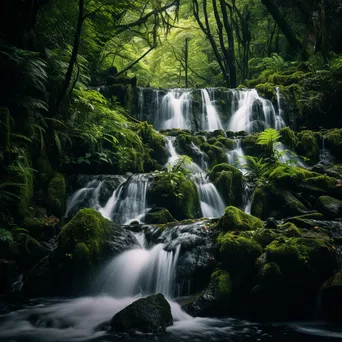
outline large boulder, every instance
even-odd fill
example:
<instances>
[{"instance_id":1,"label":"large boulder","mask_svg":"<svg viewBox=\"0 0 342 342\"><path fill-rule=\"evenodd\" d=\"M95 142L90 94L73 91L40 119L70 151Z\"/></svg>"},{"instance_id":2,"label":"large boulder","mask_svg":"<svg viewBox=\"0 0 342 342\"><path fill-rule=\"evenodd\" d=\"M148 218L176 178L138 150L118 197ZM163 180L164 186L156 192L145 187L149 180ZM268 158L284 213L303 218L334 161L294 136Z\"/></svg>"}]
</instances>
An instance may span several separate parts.
<instances>
[{"instance_id":1,"label":"large boulder","mask_svg":"<svg viewBox=\"0 0 342 342\"><path fill-rule=\"evenodd\" d=\"M170 222L174 222L176 221L171 214L166 208L153 208L145 215L144 222L148 224L165 224Z\"/></svg>"},{"instance_id":2,"label":"large boulder","mask_svg":"<svg viewBox=\"0 0 342 342\"><path fill-rule=\"evenodd\" d=\"M258 228L263 228L263 224L261 220L254 216L247 214L238 208L232 206L228 206L225 210L225 212L217 224L217 228L222 231L235 231L254 230Z\"/></svg>"},{"instance_id":3,"label":"large boulder","mask_svg":"<svg viewBox=\"0 0 342 342\"><path fill-rule=\"evenodd\" d=\"M29 271L23 290L28 295L51 295L60 294L77 293L89 287L99 266L109 259L126 249L130 249L138 244L132 233L116 224L106 219L98 212L93 209L82 209L63 227L61 231L57 248L33 268Z\"/></svg>"},{"instance_id":4,"label":"large boulder","mask_svg":"<svg viewBox=\"0 0 342 342\"><path fill-rule=\"evenodd\" d=\"M110 326L114 331L121 332L132 332L136 331L144 333L150 333L157 334L165 332L167 327L173 324L173 318L171 312L171 308L169 304L162 294L159 293L136 301L119 312L114 316L110 322Z\"/></svg>"},{"instance_id":5,"label":"large boulder","mask_svg":"<svg viewBox=\"0 0 342 342\"><path fill-rule=\"evenodd\" d=\"M342 215L342 201L329 196L321 196L318 200L316 205L316 209L321 213L328 219L332 219L341 217Z\"/></svg>"},{"instance_id":6,"label":"large boulder","mask_svg":"<svg viewBox=\"0 0 342 342\"><path fill-rule=\"evenodd\" d=\"M209 177L216 187L227 205L233 205L238 206L242 204L243 185L242 180L242 173L236 168L226 163L222 163L215 166L209 173Z\"/></svg>"}]
</instances>

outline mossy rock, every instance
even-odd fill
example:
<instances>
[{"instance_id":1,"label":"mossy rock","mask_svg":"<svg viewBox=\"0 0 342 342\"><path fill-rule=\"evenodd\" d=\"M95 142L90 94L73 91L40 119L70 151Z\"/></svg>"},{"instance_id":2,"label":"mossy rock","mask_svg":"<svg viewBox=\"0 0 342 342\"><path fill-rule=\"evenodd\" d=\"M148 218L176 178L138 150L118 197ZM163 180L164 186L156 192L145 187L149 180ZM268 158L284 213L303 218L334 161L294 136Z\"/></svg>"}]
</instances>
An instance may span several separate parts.
<instances>
[{"instance_id":1,"label":"mossy rock","mask_svg":"<svg viewBox=\"0 0 342 342\"><path fill-rule=\"evenodd\" d=\"M217 228L222 231L235 231L254 230L259 228L263 228L263 224L261 220L254 216L247 214L240 209L233 206L228 206L225 210L224 214L218 222L217 224Z\"/></svg>"},{"instance_id":2,"label":"mossy rock","mask_svg":"<svg viewBox=\"0 0 342 342\"><path fill-rule=\"evenodd\" d=\"M281 234L287 237L298 237L302 236L302 234L300 230L295 224L290 222L287 222L280 226Z\"/></svg>"},{"instance_id":3,"label":"mossy rock","mask_svg":"<svg viewBox=\"0 0 342 342\"><path fill-rule=\"evenodd\" d=\"M58 217L60 217L64 214L65 210L66 200L66 185L64 176L61 174L57 174L49 183L47 191L47 205L50 212L54 215Z\"/></svg>"},{"instance_id":4,"label":"mossy rock","mask_svg":"<svg viewBox=\"0 0 342 342\"><path fill-rule=\"evenodd\" d=\"M144 222L148 224L165 224L170 222L174 222L176 221L171 214L166 208L155 208L153 209L152 209L145 215Z\"/></svg>"},{"instance_id":5,"label":"mossy rock","mask_svg":"<svg viewBox=\"0 0 342 342\"><path fill-rule=\"evenodd\" d=\"M215 166L209 173L209 177L216 187L227 205L231 205L240 206L242 203L243 183L242 178L242 173L236 168L226 163L222 163Z\"/></svg>"},{"instance_id":6,"label":"mossy rock","mask_svg":"<svg viewBox=\"0 0 342 342\"><path fill-rule=\"evenodd\" d=\"M200 208L200 201L196 185L191 180L183 178L177 183L175 189L174 184L171 183L159 182L157 178L152 184L148 199L150 202L167 209L175 219L179 220L188 219L192 219L200 216L201 209Z\"/></svg>"},{"instance_id":7,"label":"mossy rock","mask_svg":"<svg viewBox=\"0 0 342 342\"><path fill-rule=\"evenodd\" d=\"M335 178L324 175L317 174L307 178L302 181L298 186L298 190L305 192L318 197L326 195L334 197L338 199L342 199L342 187L338 186L338 182Z\"/></svg>"},{"instance_id":8,"label":"mossy rock","mask_svg":"<svg viewBox=\"0 0 342 342\"><path fill-rule=\"evenodd\" d=\"M314 132L306 130L307 131L303 131L298 134L299 141L297 149L300 155L301 155L307 158L312 165L317 163L319 159L319 149L316 137L314 133Z\"/></svg>"},{"instance_id":9,"label":"mossy rock","mask_svg":"<svg viewBox=\"0 0 342 342\"><path fill-rule=\"evenodd\" d=\"M270 100L272 100L276 95L276 91L275 86L269 83L265 83L263 84L259 84L255 86L255 88L260 96L261 96Z\"/></svg>"},{"instance_id":10,"label":"mossy rock","mask_svg":"<svg viewBox=\"0 0 342 342\"><path fill-rule=\"evenodd\" d=\"M262 254L262 247L254 240L231 233L220 233L217 239L218 251L218 260L221 262L225 269L233 273L235 280L240 279L240 280L249 274L254 271L255 263L256 259Z\"/></svg>"},{"instance_id":11,"label":"mossy rock","mask_svg":"<svg viewBox=\"0 0 342 342\"><path fill-rule=\"evenodd\" d=\"M293 131L288 127L285 127L279 130L281 136L280 139L281 142L286 145L289 149L294 150L296 149L297 143L297 138L295 132Z\"/></svg>"},{"instance_id":12,"label":"mossy rock","mask_svg":"<svg viewBox=\"0 0 342 342\"><path fill-rule=\"evenodd\" d=\"M337 159L341 161L342 159L342 128L338 128L340 129L336 129L329 131L325 134L326 146Z\"/></svg>"},{"instance_id":13,"label":"mossy rock","mask_svg":"<svg viewBox=\"0 0 342 342\"><path fill-rule=\"evenodd\" d=\"M293 238L278 238L266 247L266 262L275 262L280 268L286 278L286 282L294 286L295 284L306 287L310 285L310 281L316 283L316 285L325 280L332 275L337 266L336 261L335 251L332 245L325 240L317 238L291 237Z\"/></svg>"},{"instance_id":14,"label":"mossy rock","mask_svg":"<svg viewBox=\"0 0 342 342\"><path fill-rule=\"evenodd\" d=\"M216 284L217 292L217 296L215 297L219 300L229 301L231 297L232 293L232 283L231 278L228 272L224 270L219 269L217 270L216 270L212 273L211 278Z\"/></svg>"},{"instance_id":15,"label":"mossy rock","mask_svg":"<svg viewBox=\"0 0 342 342\"><path fill-rule=\"evenodd\" d=\"M262 289L269 291L273 291L277 288L281 287L282 279L283 281L283 276L281 271L278 265L274 262L270 262L262 266L259 272L258 276L259 280L259 284L261 285Z\"/></svg>"},{"instance_id":16,"label":"mossy rock","mask_svg":"<svg viewBox=\"0 0 342 342\"><path fill-rule=\"evenodd\" d=\"M258 228L254 233L252 237L252 240L256 241L259 245L263 247L263 248L270 244L270 243L278 237L278 234L276 230L262 228Z\"/></svg>"},{"instance_id":17,"label":"mossy rock","mask_svg":"<svg viewBox=\"0 0 342 342\"><path fill-rule=\"evenodd\" d=\"M270 214L272 210L273 204L274 203L273 198L272 189L267 186L259 185L254 189L251 202L251 214L262 219L266 219Z\"/></svg>"},{"instance_id":18,"label":"mossy rock","mask_svg":"<svg viewBox=\"0 0 342 342\"><path fill-rule=\"evenodd\" d=\"M205 152L208 157L209 163L210 161L210 166L212 167L218 164L226 162L227 159L226 156L224 149L215 145L209 144L207 141L199 146L201 151Z\"/></svg>"},{"instance_id":19,"label":"mossy rock","mask_svg":"<svg viewBox=\"0 0 342 342\"><path fill-rule=\"evenodd\" d=\"M241 146L245 154L245 155L258 157L262 155L264 153L265 149L263 145L257 144L259 133L254 133L256 134L251 134L246 136L242 138L241 142Z\"/></svg>"},{"instance_id":20,"label":"mossy rock","mask_svg":"<svg viewBox=\"0 0 342 342\"><path fill-rule=\"evenodd\" d=\"M97 265L100 260L103 256L104 249L106 248L106 243L111 235L111 222L103 217L100 213L92 209L86 208L88 209L82 209L62 228L59 240L59 244L58 248L63 257L64 262L69 269L75 268L79 271L83 271L90 270Z\"/></svg>"},{"instance_id":21,"label":"mossy rock","mask_svg":"<svg viewBox=\"0 0 342 342\"><path fill-rule=\"evenodd\" d=\"M316 209L321 213L328 219L334 219L342 217L342 201L329 196L321 196L318 200L316 205Z\"/></svg>"},{"instance_id":22,"label":"mossy rock","mask_svg":"<svg viewBox=\"0 0 342 342\"><path fill-rule=\"evenodd\" d=\"M284 190L278 193L277 194L277 202L280 206L280 212L283 217L285 217L299 215L305 214L309 212L309 210L293 193L289 191Z\"/></svg>"}]
</instances>

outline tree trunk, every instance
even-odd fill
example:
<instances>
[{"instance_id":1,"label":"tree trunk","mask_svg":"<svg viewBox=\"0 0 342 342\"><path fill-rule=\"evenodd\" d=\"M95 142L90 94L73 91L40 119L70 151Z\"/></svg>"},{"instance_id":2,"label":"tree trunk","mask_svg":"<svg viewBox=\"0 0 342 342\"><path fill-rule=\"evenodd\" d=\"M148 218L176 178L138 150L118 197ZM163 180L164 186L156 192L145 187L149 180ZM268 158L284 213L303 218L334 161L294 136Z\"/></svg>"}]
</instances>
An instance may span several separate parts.
<instances>
[{"instance_id":1,"label":"tree trunk","mask_svg":"<svg viewBox=\"0 0 342 342\"><path fill-rule=\"evenodd\" d=\"M82 27L85 18L84 15L84 0L79 0L79 12L77 24L72 52L67 71L61 88L59 94L55 103L54 111L52 113L55 118L57 116L63 102L67 93L70 84L75 63L76 63L80 42ZM66 116L66 114L63 115Z\"/></svg>"},{"instance_id":2,"label":"tree trunk","mask_svg":"<svg viewBox=\"0 0 342 342\"><path fill-rule=\"evenodd\" d=\"M301 53L304 59L308 58L307 57L307 54L304 47L302 43L296 35L295 33L284 17L280 12L276 6L273 0L261 0L261 1L266 7L273 18L276 22L283 34L284 34L290 45L293 50Z\"/></svg>"}]
</instances>

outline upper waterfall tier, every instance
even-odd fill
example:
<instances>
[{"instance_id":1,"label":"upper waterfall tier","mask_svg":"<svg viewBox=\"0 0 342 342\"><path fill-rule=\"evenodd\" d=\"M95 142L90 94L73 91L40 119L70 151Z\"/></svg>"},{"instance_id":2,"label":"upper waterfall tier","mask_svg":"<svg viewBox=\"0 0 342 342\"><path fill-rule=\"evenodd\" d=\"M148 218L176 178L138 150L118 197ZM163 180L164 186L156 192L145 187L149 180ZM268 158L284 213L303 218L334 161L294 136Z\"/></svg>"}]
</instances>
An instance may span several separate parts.
<instances>
[{"instance_id":1,"label":"upper waterfall tier","mask_svg":"<svg viewBox=\"0 0 342 342\"><path fill-rule=\"evenodd\" d=\"M276 95L276 109L273 105L272 102L261 97L255 89L246 89L242 90L234 89L178 89L164 90L148 88L138 88L138 92L137 115L140 120L149 122L158 130L163 130L176 128L194 131L211 131L219 129L228 130L237 132L240 131L255 132L264 130L266 128L274 128L278 129L285 126L284 112L281 107L280 101L281 95L278 88L275 89Z\"/></svg>"}]
</instances>

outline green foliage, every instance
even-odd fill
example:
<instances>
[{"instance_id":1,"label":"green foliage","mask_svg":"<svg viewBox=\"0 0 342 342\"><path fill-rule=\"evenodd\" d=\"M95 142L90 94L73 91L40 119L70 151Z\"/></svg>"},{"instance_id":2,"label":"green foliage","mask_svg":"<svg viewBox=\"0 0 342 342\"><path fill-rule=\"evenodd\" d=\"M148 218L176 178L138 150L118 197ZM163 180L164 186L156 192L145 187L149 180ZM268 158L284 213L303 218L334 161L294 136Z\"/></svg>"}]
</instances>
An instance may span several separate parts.
<instances>
[{"instance_id":1,"label":"green foliage","mask_svg":"<svg viewBox=\"0 0 342 342\"><path fill-rule=\"evenodd\" d=\"M8 230L3 228L0 228L0 248L2 253L4 249L5 250L9 248L13 245L14 240L11 231Z\"/></svg>"},{"instance_id":2,"label":"green foliage","mask_svg":"<svg viewBox=\"0 0 342 342\"><path fill-rule=\"evenodd\" d=\"M263 158L258 158L251 156L243 156L242 158L244 162L240 165L247 173L247 177L252 180L257 181L262 184L265 180L264 177L265 173L271 170L274 166L274 165L268 162Z\"/></svg>"},{"instance_id":3,"label":"green foliage","mask_svg":"<svg viewBox=\"0 0 342 342\"><path fill-rule=\"evenodd\" d=\"M271 128L269 128L260 133L260 134L257 141L257 144L261 145L265 145L267 149L271 154L273 157L274 153L275 145L278 141L280 137L280 136L279 132L275 129Z\"/></svg>"}]
</instances>

